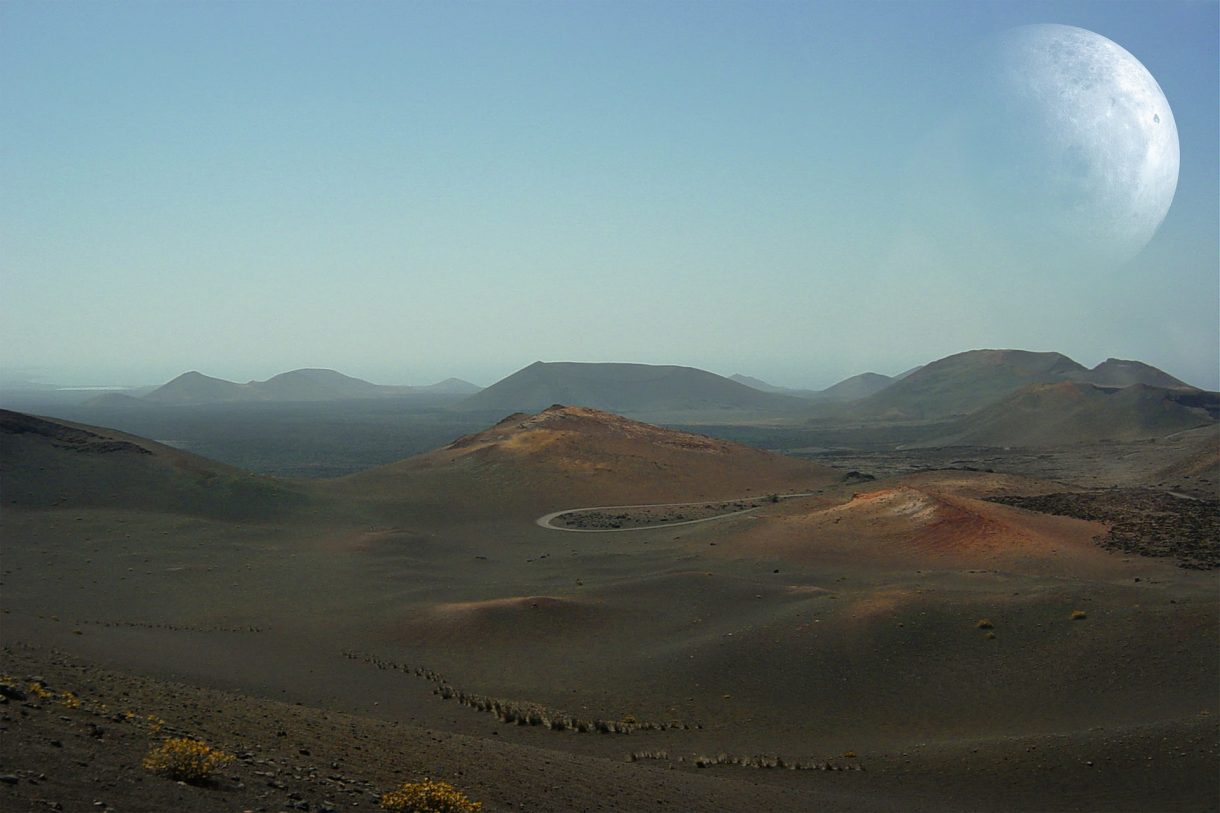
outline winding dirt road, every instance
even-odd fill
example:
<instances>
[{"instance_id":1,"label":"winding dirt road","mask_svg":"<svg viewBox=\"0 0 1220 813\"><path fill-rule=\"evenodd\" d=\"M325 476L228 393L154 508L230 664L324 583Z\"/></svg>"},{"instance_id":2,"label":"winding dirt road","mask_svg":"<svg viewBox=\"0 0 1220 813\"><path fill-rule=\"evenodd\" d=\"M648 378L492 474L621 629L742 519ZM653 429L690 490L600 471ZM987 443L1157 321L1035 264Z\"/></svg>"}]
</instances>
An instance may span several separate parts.
<instances>
[{"instance_id":1,"label":"winding dirt road","mask_svg":"<svg viewBox=\"0 0 1220 813\"><path fill-rule=\"evenodd\" d=\"M759 505L744 509L695 519L624 528L575 528L556 526L551 523L559 517L567 514L591 511L602 511L641 508L661 508L706 505L712 502L746 502L760 499L759 496L726 500L706 500L687 502L656 504L616 505L565 509L547 514L537 519L536 524L546 529L583 533L601 533L651 530L659 528L668 528L712 521L751 512L763 506ZM820 492L804 492L778 495L779 500L811 496Z\"/></svg>"}]
</instances>

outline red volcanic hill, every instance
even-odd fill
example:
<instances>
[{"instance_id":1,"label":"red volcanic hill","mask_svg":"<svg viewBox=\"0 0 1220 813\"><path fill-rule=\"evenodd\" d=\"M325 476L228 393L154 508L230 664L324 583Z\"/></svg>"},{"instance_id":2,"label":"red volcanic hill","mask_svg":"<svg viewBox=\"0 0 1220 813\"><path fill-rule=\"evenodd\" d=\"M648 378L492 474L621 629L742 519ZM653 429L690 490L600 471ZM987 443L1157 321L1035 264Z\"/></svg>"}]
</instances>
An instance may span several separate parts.
<instances>
[{"instance_id":1,"label":"red volcanic hill","mask_svg":"<svg viewBox=\"0 0 1220 813\"><path fill-rule=\"evenodd\" d=\"M369 495L401 494L407 500L427 492L434 498L449 496L456 505L528 504L539 510L604 505L715 499L810 490L837 481L838 475L829 469L805 461L706 436L662 428L590 408L555 405L536 414L514 413L487 430L463 437L442 449L343 479L339 486Z\"/></svg>"},{"instance_id":2,"label":"red volcanic hill","mask_svg":"<svg viewBox=\"0 0 1220 813\"><path fill-rule=\"evenodd\" d=\"M306 496L290 483L256 475L148 440L112 430L0 410L0 484L5 508L45 509L63 506L195 515L223 519L274 518L303 504Z\"/></svg>"},{"instance_id":3,"label":"red volcanic hill","mask_svg":"<svg viewBox=\"0 0 1220 813\"><path fill-rule=\"evenodd\" d=\"M736 542L738 552L761 551L797 561L849 561L855 565L905 562L911 568L934 561L981 564L988 562L1059 572L1081 566L1106 569L1122 559L1102 550L1092 541L1105 530L1099 523L1020 510L986 501L983 496L999 493L1042 493L1055 486L1017 476L966 472L928 472L852 495L851 499L829 507L795 504L768 514Z\"/></svg>"}]
</instances>

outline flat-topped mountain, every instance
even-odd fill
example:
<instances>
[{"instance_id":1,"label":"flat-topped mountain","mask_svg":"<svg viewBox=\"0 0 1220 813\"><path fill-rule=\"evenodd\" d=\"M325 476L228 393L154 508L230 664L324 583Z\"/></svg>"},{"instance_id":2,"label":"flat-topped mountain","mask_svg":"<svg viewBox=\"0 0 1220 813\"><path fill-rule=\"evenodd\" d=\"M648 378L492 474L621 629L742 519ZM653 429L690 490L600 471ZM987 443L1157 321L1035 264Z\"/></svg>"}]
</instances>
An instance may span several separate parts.
<instances>
[{"instance_id":1,"label":"flat-topped mountain","mask_svg":"<svg viewBox=\"0 0 1220 813\"><path fill-rule=\"evenodd\" d=\"M778 414L792 413L807 407L807 403L799 398L764 392L703 370L682 366L605 363L545 362L540 361L514 373L462 402L460 409L507 412L534 412L556 403L573 404L628 415L707 414L735 417L745 413Z\"/></svg>"},{"instance_id":2,"label":"flat-topped mountain","mask_svg":"<svg viewBox=\"0 0 1220 813\"><path fill-rule=\"evenodd\" d=\"M329 369L300 369L279 374L263 382L251 382L248 386L262 398L269 400L302 401L376 397L384 394L386 388L361 379L354 378Z\"/></svg>"},{"instance_id":3,"label":"flat-topped mountain","mask_svg":"<svg viewBox=\"0 0 1220 813\"><path fill-rule=\"evenodd\" d=\"M194 404L240 402L289 402L334 401L428 394L458 396L473 394L479 390L477 386L452 377L437 384L421 387L380 385L327 369L306 368L279 374L265 381L253 381L241 384L207 376L196 371L184 373L145 396L142 401L163 404Z\"/></svg>"}]
</instances>

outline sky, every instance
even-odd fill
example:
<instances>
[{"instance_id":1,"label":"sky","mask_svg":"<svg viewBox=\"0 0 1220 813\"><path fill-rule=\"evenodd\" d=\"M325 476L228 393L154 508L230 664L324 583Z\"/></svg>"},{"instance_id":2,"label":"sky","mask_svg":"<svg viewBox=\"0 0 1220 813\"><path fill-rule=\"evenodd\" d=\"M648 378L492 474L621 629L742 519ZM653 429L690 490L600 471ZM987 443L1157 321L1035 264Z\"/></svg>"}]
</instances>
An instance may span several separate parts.
<instances>
[{"instance_id":1,"label":"sky","mask_svg":"<svg viewBox=\"0 0 1220 813\"><path fill-rule=\"evenodd\" d=\"M0 379L83 385L160 383L188 369L242 382L301 367L327 367L380 383L427 384L453 375L485 386L535 360L679 364L801 387L823 387L865 370L891 374L958 351L1001 347L1060 351L1091 367L1110 356L1144 360L1201 387L1220 388L1220 97L1217 2L688 2L24 3L0 3ZM1077 25L1112 39L1140 60L1161 85L1176 120L1182 160L1175 198L1160 229L1137 256L1103 267L1075 266L1046 251L997 251L971 226L963 188L1003 156L954 150L952 136L981 53L1007 28L1033 23Z\"/></svg>"}]
</instances>

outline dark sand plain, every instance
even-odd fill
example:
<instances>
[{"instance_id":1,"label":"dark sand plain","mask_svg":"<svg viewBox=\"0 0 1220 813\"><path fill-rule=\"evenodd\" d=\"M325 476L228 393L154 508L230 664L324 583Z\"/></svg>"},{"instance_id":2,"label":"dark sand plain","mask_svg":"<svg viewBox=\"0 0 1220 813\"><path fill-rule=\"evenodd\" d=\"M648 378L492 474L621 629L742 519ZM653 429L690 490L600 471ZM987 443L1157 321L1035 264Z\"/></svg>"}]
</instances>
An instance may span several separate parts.
<instances>
[{"instance_id":1,"label":"dark sand plain","mask_svg":"<svg viewBox=\"0 0 1220 813\"><path fill-rule=\"evenodd\" d=\"M1110 552L1094 542L1106 525L988 502L985 496L1033 496L1096 486L1014 472L936 469L847 482L841 470L571 408L514 418L434 453L334 481L286 481L256 476L125 435L52 423L3 432L2 672L80 696L80 709L12 699L3 706L1 809L215 810L376 809L376 794L405 779L431 776L455 783L494 810L1206 810L1219 808L1217 572L1184 569L1174 560ZM575 533L536 525L543 514L583 506L735 499L812 492L717 521L616 533ZM162 718L166 730L198 736L241 756L212 787L181 786L140 771L139 760L157 736L135 722L110 718L123 710ZM612 734L505 722L444 692L625 730ZM1120 483L1158 476L1159 461Z\"/></svg>"}]
</instances>

